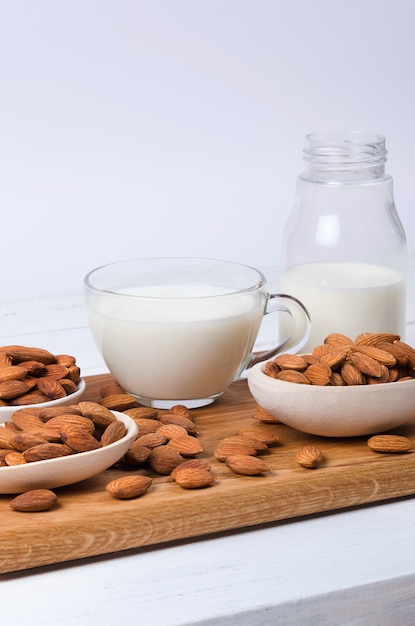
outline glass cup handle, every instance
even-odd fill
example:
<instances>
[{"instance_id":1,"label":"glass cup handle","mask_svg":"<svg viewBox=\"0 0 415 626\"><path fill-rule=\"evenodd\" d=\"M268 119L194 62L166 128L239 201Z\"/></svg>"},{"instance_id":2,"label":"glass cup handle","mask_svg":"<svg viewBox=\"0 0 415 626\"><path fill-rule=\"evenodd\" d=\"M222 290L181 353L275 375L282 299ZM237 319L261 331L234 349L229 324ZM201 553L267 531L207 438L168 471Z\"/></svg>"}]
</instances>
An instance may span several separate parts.
<instances>
[{"instance_id":1,"label":"glass cup handle","mask_svg":"<svg viewBox=\"0 0 415 626\"><path fill-rule=\"evenodd\" d=\"M262 353L255 355L244 368L247 369L258 363L274 357L283 350L286 352L297 353L307 342L311 333L311 320L308 312L305 306L295 297L285 294L268 294L268 299L264 315L278 312L281 313L287 313L295 322L295 329L293 333L276 346ZM290 307L280 304L280 300L290 300ZM302 326L304 332L300 332Z\"/></svg>"}]
</instances>

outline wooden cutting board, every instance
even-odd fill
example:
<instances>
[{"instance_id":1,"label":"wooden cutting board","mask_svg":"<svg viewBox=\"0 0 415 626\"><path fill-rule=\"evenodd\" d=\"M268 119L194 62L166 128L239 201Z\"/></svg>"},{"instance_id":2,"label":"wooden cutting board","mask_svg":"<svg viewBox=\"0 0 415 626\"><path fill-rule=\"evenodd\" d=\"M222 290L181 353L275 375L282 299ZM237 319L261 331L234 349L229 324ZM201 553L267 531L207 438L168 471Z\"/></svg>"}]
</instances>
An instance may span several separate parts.
<instances>
[{"instance_id":1,"label":"wooden cutting board","mask_svg":"<svg viewBox=\"0 0 415 626\"><path fill-rule=\"evenodd\" d=\"M258 426L255 402L250 394L245 381L239 381L211 406L194 410L193 415L206 451L200 456L211 459L212 469L218 474L214 486L196 491L186 490L174 483L170 477L156 476L151 488L144 496L135 500L122 501L111 498L104 488L105 484L124 472L112 468L96 477L71 486L56 489L60 506L48 512L20 513L7 507L12 496L0 496L0 574L147 546L277 521L415 494L415 452L402 455L379 454L370 450L366 443L367 438L329 439L304 434L281 424L267 426L279 435L282 444L263 454L273 473L262 477L237 476L212 456L216 443L222 438L235 434L241 427ZM316 470L308 470L298 465L294 458L296 450L309 442L318 445L325 455L325 463ZM100 387L112 378L108 375L87 378L85 399L98 400ZM415 438L415 422L393 431Z\"/></svg>"}]
</instances>

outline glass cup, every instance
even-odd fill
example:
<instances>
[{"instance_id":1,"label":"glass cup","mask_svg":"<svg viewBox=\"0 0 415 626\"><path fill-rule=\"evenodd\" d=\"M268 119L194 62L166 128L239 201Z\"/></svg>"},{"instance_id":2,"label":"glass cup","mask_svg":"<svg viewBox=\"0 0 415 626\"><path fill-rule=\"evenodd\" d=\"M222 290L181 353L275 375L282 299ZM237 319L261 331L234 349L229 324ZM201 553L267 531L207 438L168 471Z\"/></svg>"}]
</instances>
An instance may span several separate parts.
<instances>
[{"instance_id":1,"label":"glass cup","mask_svg":"<svg viewBox=\"0 0 415 626\"><path fill-rule=\"evenodd\" d=\"M117 262L94 269L85 276L85 298L91 332L109 370L120 385L142 405L168 409L175 404L184 404L191 409L212 403L235 380L242 376L244 371L255 363L271 358L281 351L297 352L307 340L311 326L308 314L302 303L288 295L269 294L266 289L266 279L260 271L251 267L227 261L192 258L147 258ZM254 354L254 345L264 314L277 313L291 318L293 332L275 342L272 348L260 354Z\"/></svg>"}]
</instances>

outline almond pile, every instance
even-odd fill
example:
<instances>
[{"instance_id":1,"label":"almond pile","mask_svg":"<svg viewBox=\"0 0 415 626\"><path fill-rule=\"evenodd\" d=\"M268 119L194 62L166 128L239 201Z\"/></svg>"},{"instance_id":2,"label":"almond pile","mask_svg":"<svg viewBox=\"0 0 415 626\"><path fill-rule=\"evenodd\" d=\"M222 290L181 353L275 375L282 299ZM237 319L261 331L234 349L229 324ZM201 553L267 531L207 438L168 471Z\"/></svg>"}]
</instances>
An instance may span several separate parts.
<instances>
[{"instance_id":1,"label":"almond pile","mask_svg":"<svg viewBox=\"0 0 415 626\"><path fill-rule=\"evenodd\" d=\"M303 355L282 354L265 364L265 374L273 378L295 383L325 386L341 386L386 383L414 379L415 375L415 349L400 340L400 335L388 333L362 333L353 340L339 333L333 333L327 336L323 344L315 347L311 353Z\"/></svg>"},{"instance_id":2,"label":"almond pile","mask_svg":"<svg viewBox=\"0 0 415 626\"><path fill-rule=\"evenodd\" d=\"M77 365L75 357L68 355L54 355L47 350L39 348L16 345L0 347L0 406L15 406L30 405L47 402L68 396L76 391L80 378L80 369Z\"/></svg>"},{"instance_id":3,"label":"almond pile","mask_svg":"<svg viewBox=\"0 0 415 626\"><path fill-rule=\"evenodd\" d=\"M4 427L0 428L0 468L6 466L19 465L93 450L110 444L124 437L126 433L126 427L121 421L117 420L113 413L108 409L95 402L85 401L72 406L42 408L38 407L23 408L15 411L9 421L4 422Z\"/></svg>"},{"instance_id":4,"label":"almond pile","mask_svg":"<svg viewBox=\"0 0 415 626\"><path fill-rule=\"evenodd\" d=\"M186 489L198 489L210 486L217 480L208 461L195 458L205 450L202 443L198 438L198 429L192 418L191 412L186 406L178 404L170 408L168 412L159 413L156 409L138 406L136 400L116 383L101 387L102 406L123 412L131 417L140 429L138 435L121 461L119 465L127 470L133 468L153 472L159 475L171 477L177 484ZM125 499L143 495L152 483L148 476L128 474L107 484L106 489L114 498Z\"/></svg>"}]
</instances>

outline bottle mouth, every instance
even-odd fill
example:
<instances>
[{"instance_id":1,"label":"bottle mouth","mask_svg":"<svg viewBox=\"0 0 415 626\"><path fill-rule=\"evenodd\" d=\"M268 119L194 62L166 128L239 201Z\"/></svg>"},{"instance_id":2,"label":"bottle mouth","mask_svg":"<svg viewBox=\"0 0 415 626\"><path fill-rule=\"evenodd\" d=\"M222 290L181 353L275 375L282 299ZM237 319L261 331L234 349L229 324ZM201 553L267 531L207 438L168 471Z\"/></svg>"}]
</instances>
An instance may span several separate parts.
<instances>
[{"instance_id":1,"label":"bottle mouth","mask_svg":"<svg viewBox=\"0 0 415 626\"><path fill-rule=\"evenodd\" d=\"M337 131L335 132L318 132L307 135L305 139L304 156L309 173L321 172L325 179L329 172L346 172L360 173L360 177L376 178L384 174L384 165L387 159L387 151L385 145L385 137L380 134L356 131Z\"/></svg>"}]
</instances>

